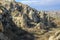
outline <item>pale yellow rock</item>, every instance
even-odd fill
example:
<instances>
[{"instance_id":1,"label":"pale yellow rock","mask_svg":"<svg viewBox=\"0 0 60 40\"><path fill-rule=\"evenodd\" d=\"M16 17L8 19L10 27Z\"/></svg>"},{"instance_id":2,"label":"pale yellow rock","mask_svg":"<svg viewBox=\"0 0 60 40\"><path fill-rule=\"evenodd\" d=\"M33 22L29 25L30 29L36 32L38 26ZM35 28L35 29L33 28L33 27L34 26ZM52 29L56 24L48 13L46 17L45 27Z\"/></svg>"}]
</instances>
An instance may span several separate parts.
<instances>
[{"instance_id":1,"label":"pale yellow rock","mask_svg":"<svg viewBox=\"0 0 60 40\"><path fill-rule=\"evenodd\" d=\"M5 1L14 2L16 0L0 0L0 1L4 1L5 3Z\"/></svg>"},{"instance_id":2,"label":"pale yellow rock","mask_svg":"<svg viewBox=\"0 0 60 40\"><path fill-rule=\"evenodd\" d=\"M48 39L51 40L60 40L60 30L56 32L55 35L52 36Z\"/></svg>"},{"instance_id":3,"label":"pale yellow rock","mask_svg":"<svg viewBox=\"0 0 60 40\"><path fill-rule=\"evenodd\" d=\"M0 13L2 13L2 10L0 10Z\"/></svg>"},{"instance_id":4,"label":"pale yellow rock","mask_svg":"<svg viewBox=\"0 0 60 40\"><path fill-rule=\"evenodd\" d=\"M3 26L0 20L0 32L3 32Z\"/></svg>"}]
</instances>

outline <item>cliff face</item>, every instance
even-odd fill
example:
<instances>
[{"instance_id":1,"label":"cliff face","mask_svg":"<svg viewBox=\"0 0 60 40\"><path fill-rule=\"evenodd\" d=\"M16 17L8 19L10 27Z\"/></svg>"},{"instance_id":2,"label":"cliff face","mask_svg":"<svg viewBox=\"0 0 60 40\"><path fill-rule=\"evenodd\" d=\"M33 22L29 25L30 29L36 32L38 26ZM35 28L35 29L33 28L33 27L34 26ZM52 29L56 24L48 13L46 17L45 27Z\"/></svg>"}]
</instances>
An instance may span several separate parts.
<instances>
[{"instance_id":1,"label":"cliff face","mask_svg":"<svg viewBox=\"0 0 60 40\"><path fill-rule=\"evenodd\" d=\"M49 39L49 38L52 34L53 36L55 32L58 32L56 31L60 29L60 20L59 22L60 18L59 20L60 15L59 17L60 13L59 12L53 11L50 12L46 11L48 12L44 11L37 11L37 10L32 8L27 5L21 4L23 3L13 2L9 2L5 1L7 2L2 3L4 2L0 2L0 39L3 40L49 40L52 38ZM58 33L57 34L59 37ZM58 37L57 39L59 39Z\"/></svg>"}]
</instances>

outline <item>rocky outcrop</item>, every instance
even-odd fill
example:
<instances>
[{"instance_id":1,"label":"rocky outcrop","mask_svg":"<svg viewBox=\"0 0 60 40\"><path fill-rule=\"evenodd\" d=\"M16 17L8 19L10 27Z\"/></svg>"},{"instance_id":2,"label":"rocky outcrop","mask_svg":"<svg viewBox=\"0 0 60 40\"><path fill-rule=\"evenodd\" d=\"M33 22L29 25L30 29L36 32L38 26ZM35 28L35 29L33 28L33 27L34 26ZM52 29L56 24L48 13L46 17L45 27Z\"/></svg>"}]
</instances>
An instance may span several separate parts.
<instances>
[{"instance_id":1,"label":"rocky outcrop","mask_svg":"<svg viewBox=\"0 0 60 40\"><path fill-rule=\"evenodd\" d=\"M50 31L55 31L55 30L58 30L58 28L59 26L56 25L59 25L56 23L56 18L53 16L50 15L50 12L41 11L40 12L35 9L34 9L30 7L28 5L25 5L21 3L18 3L18 2L7 2L8 0L5 2L4 3L2 2L0 3L1 5L0 5L0 33L1 35L0 35L0 38L1 40L48 40L48 38L49 38L49 40L51 39L49 37L50 35L54 34L54 32L50 32ZM11 1L14 1L14 0L11 0ZM3 4L2 3L3 3ZM49 13L49 14L48 14ZM60 29L60 28L59 28ZM2 37L1 37L2 36ZM52 40L52 39L51 40Z\"/></svg>"},{"instance_id":2,"label":"rocky outcrop","mask_svg":"<svg viewBox=\"0 0 60 40\"><path fill-rule=\"evenodd\" d=\"M55 33L56 34L52 36L48 39L51 40L60 40L60 31L58 31Z\"/></svg>"},{"instance_id":3,"label":"rocky outcrop","mask_svg":"<svg viewBox=\"0 0 60 40\"><path fill-rule=\"evenodd\" d=\"M0 31L0 40L11 40L9 38L2 33Z\"/></svg>"},{"instance_id":4,"label":"rocky outcrop","mask_svg":"<svg viewBox=\"0 0 60 40\"><path fill-rule=\"evenodd\" d=\"M10 2L15 2L15 0L0 0L2 2L7 2L5 1Z\"/></svg>"}]
</instances>

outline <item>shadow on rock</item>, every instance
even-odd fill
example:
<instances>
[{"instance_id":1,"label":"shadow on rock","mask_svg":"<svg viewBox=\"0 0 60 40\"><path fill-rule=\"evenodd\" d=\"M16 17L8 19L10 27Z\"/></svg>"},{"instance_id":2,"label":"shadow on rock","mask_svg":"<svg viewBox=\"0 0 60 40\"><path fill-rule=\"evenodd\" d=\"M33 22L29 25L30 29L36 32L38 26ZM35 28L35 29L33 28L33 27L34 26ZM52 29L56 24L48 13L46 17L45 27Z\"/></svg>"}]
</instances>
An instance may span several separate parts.
<instances>
[{"instance_id":1,"label":"shadow on rock","mask_svg":"<svg viewBox=\"0 0 60 40\"><path fill-rule=\"evenodd\" d=\"M26 31L21 28L17 28L19 27L13 22L11 16L12 18L11 14L12 13L8 11L6 15L6 11L5 13L3 8L2 10L3 10L1 21L3 26L3 34L9 38L11 40L34 40L34 35ZM4 10L7 11L7 9Z\"/></svg>"}]
</instances>

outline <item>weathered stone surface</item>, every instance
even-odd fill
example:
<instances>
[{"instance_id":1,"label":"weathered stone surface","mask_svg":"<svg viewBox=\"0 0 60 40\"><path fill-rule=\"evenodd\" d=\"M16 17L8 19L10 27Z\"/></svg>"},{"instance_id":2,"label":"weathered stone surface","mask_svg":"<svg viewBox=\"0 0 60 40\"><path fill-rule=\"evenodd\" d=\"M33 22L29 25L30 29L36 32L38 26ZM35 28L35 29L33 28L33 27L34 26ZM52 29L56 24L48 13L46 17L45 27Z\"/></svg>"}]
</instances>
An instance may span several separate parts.
<instances>
[{"instance_id":1,"label":"weathered stone surface","mask_svg":"<svg viewBox=\"0 0 60 40\"><path fill-rule=\"evenodd\" d=\"M40 12L35 9L34 9L30 7L21 3L18 3L18 2L14 2L14 0L7 0L7 1L5 0L6 2L3 2L2 0L0 0L0 33L1 35L0 35L0 40L52 40L52 39L55 40L55 38L57 38L57 39L60 38L60 36L59 33L56 33L55 36L53 37L53 36L51 38L48 38L57 31L56 30L60 30L60 26L57 26L57 25L60 25L60 22L56 20L60 20L59 17L56 16L56 13L58 13L59 14L59 12L54 12L54 13L53 12L45 12L45 11L41 11ZM10 2L7 2L7 1L10 1ZM50 13L53 13L50 15ZM53 31L53 32L50 32L50 31ZM53 17L52 15L54 15ZM57 37L55 37L56 35ZM49 14L48 13L49 13ZM55 14L54 14L55 13ZM56 17L57 17L57 18ZM58 28L59 27L59 28ZM54 37L55 37L55 38ZM54 38L54 39L53 38Z\"/></svg>"},{"instance_id":2,"label":"weathered stone surface","mask_svg":"<svg viewBox=\"0 0 60 40\"><path fill-rule=\"evenodd\" d=\"M2 1L7 2L5 1L11 2L15 2L15 0L0 0L2 3Z\"/></svg>"},{"instance_id":3,"label":"weathered stone surface","mask_svg":"<svg viewBox=\"0 0 60 40\"><path fill-rule=\"evenodd\" d=\"M49 40L60 40L60 30L56 32L55 35L51 36L50 36Z\"/></svg>"},{"instance_id":4,"label":"weathered stone surface","mask_svg":"<svg viewBox=\"0 0 60 40\"><path fill-rule=\"evenodd\" d=\"M2 33L0 31L0 40L11 40L9 38Z\"/></svg>"}]
</instances>

